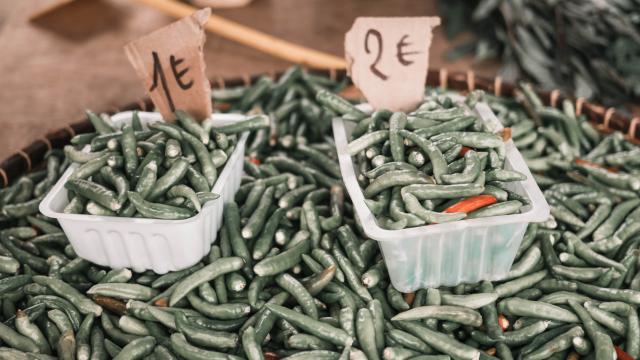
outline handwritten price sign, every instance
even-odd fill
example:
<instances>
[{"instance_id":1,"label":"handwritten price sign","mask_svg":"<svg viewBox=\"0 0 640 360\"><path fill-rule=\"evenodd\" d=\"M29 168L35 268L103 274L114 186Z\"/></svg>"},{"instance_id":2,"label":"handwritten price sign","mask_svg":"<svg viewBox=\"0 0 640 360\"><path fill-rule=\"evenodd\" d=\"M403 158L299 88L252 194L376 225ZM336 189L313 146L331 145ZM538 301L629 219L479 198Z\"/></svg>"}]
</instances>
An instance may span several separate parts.
<instances>
[{"instance_id":1,"label":"handwritten price sign","mask_svg":"<svg viewBox=\"0 0 640 360\"><path fill-rule=\"evenodd\" d=\"M395 111L412 111L423 98L424 88L428 67L429 48L432 37L432 29L440 24L440 19L436 17L415 17L393 18L359 17L345 36L345 51L349 74L354 83L363 93L371 105L376 109L383 108Z\"/></svg>"},{"instance_id":2,"label":"handwritten price sign","mask_svg":"<svg viewBox=\"0 0 640 360\"><path fill-rule=\"evenodd\" d=\"M207 8L196 12L190 16L182 19L130 43L125 46L127 56L142 80L149 95L156 106L166 120L174 120L174 111L178 109L186 111L198 120L202 120L210 116L212 109L210 95L211 91L210 84L205 75L205 66L202 49L204 45L205 37L203 26L209 17L211 11Z\"/></svg>"}]
</instances>

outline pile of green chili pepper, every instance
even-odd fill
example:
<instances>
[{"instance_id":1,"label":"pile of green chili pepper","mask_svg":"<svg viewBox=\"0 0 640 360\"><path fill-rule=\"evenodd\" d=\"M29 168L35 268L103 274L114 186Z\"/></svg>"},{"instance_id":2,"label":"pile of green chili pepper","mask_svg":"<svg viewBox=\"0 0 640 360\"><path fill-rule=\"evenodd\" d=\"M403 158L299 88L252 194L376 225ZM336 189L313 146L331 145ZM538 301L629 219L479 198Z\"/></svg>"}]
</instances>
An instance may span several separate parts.
<instances>
[{"instance_id":1,"label":"pile of green chili pepper","mask_svg":"<svg viewBox=\"0 0 640 360\"><path fill-rule=\"evenodd\" d=\"M527 77L545 89L559 89L574 96L600 100L600 102L622 105L639 97L640 61L640 2L636 0L621 0L601 2L586 2L578 0L552 1L506 0L450 1L438 1L439 12L443 18L444 30L449 39L466 32L474 34L473 39L451 49L446 56L450 61L466 54L474 54L474 61L478 62L489 59L501 59L500 77L510 83Z\"/></svg>"},{"instance_id":2,"label":"pile of green chili pepper","mask_svg":"<svg viewBox=\"0 0 640 360\"><path fill-rule=\"evenodd\" d=\"M345 119L357 122L348 145L349 154L355 158L356 175L363 192L367 205L381 226L392 230L421 225L517 213L523 205L529 205L528 199L508 189L508 183L526 179L525 175L513 170L504 169L506 150L502 136L490 131L484 121L473 113L467 105L452 101L451 97L445 95L428 97L414 112L408 113L379 110L368 116L337 96L321 92L319 99L329 107L342 114ZM466 100L472 107L481 94L473 93Z\"/></svg>"},{"instance_id":3,"label":"pile of green chili pepper","mask_svg":"<svg viewBox=\"0 0 640 360\"><path fill-rule=\"evenodd\" d=\"M57 224L37 212L40 198L56 180L68 161L56 150L48 155L45 169L28 174L0 192L0 359L348 359L489 359L637 358L640 354L640 331L637 310L640 301L639 242L640 200L633 181L619 179L638 173L637 149L615 134L601 136L566 105L563 112L539 105L526 110L513 99L487 98L531 163L539 162L536 177L555 209L549 221L530 225L506 280L428 289L402 294L391 286L375 241L365 238L344 193L337 169L336 154L328 132L332 110L323 109L312 94L341 86L326 79L312 77L295 67L276 83L262 79L252 87L215 91L214 96L227 102L231 111L261 110L281 115L268 129L255 131L247 155L243 183L234 202L227 204L218 242L200 263L181 271L160 275L149 272L134 274L128 269L105 269L77 257ZM578 146L570 142L575 130L580 134ZM540 102L530 93L527 101ZM603 168L612 175L592 171Z\"/></svg>"},{"instance_id":4,"label":"pile of green chili pepper","mask_svg":"<svg viewBox=\"0 0 640 360\"><path fill-rule=\"evenodd\" d=\"M65 186L72 194L69 203L64 209L64 213L87 213L92 215L154 218L171 220L188 218L200 211L205 202L217 199L218 195L210 192L221 169L234 149L237 141L237 133L267 127L270 121L266 116L260 115L235 123L214 128L213 119L207 119L201 124L186 113L180 110L175 113L179 125L160 122L151 123L144 129L137 112L133 113L131 125L124 125L120 130L113 125L108 116L99 116L90 112L86 113L97 132L76 136L71 144L64 147L66 158L79 165L67 179ZM84 146L89 146L91 151L85 151Z\"/></svg>"}]
</instances>

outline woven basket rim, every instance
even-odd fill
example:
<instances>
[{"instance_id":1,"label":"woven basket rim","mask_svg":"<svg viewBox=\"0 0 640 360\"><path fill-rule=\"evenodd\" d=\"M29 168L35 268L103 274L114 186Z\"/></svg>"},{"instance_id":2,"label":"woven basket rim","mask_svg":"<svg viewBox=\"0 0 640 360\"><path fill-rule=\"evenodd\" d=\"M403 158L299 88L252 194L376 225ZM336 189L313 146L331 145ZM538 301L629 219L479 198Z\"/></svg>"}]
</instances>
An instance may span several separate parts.
<instances>
[{"instance_id":1,"label":"woven basket rim","mask_svg":"<svg viewBox=\"0 0 640 360\"><path fill-rule=\"evenodd\" d=\"M89 120L85 118L48 133L43 137L37 139L27 146L6 158L0 164L0 188L4 188L22 174L27 173L42 162L47 151L56 148L63 148L75 134L90 132L92 128ZM571 101L575 108L578 115L584 114L596 127L601 132L607 133L618 130L624 133L627 140L637 144L640 143L640 117L631 118L617 112L613 107L607 108L599 104L588 102L583 98L573 98L562 94L560 90L544 91L534 89L545 105L560 107L565 100ZM479 89L500 96L512 96L518 87L514 84L505 82L498 76L492 79L477 75L471 70L464 72L450 72L445 68L429 70L426 85L461 91L468 91ZM254 74L228 78L218 76L210 79L212 88L217 89L253 84L259 77L266 75L276 79L282 75L282 71ZM151 101L146 97L121 108L113 109L104 112L111 113L130 110L147 110L152 108ZM312 73L326 76L336 80L342 80L347 76L345 69L308 69Z\"/></svg>"}]
</instances>

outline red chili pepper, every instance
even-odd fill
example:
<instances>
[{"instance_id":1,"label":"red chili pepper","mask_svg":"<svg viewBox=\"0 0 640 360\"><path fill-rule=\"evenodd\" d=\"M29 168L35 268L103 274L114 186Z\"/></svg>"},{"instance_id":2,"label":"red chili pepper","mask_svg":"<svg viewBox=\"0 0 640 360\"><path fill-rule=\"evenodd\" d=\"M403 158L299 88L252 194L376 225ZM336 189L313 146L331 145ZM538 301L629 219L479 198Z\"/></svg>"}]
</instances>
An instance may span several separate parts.
<instances>
[{"instance_id":1,"label":"red chili pepper","mask_svg":"<svg viewBox=\"0 0 640 360\"><path fill-rule=\"evenodd\" d=\"M496 203L497 199L491 195L479 195L470 197L450 206L443 211L446 213L461 212L468 213L483 207Z\"/></svg>"},{"instance_id":2,"label":"red chili pepper","mask_svg":"<svg viewBox=\"0 0 640 360\"><path fill-rule=\"evenodd\" d=\"M501 136L504 142L506 142L511 139L512 135L512 131L510 127L506 127L508 128L504 128L501 133Z\"/></svg>"},{"instance_id":3,"label":"red chili pepper","mask_svg":"<svg viewBox=\"0 0 640 360\"><path fill-rule=\"evenodd\" d=\"M575 163L579 165L583 165L588 166L601 168L609 171L610 172L617 173L618 169L614 167L607 167L600 164L596 163L586 160L578 158L576 160L575 158Z\"/></svg>"},{"instance_id":4,"label":"red chili pepper","mask_svg":"<svg viewBox=\"0 0 640 360\"><path fill-rule=\"evenodd\" d=\"M265 360L278 360L279 358L277 354L273 352L266 352L262 355L264 355Z\"/></svg>"},{"instance_id":5,"label":"red chili pepper","mask_svg":"<svg viewBox=\"0 0 640 360\"><path fill-rule=\"evenodd\" d=\"M499 314L498 319L498 323L500 327L503 331L505 331L509 328L510 324L509 320L502 314Z\"/></svg>"},{"instance_id":6,"label":"red chili pepper","mask_svg":"<svg viewBox=\"0 0 640 360\"><path fill-rule=\"evenodd\" d=\"M252 164L259 165L261 164L261 162L258 158L254 157L250 157L249 160Z\"/></svg>"},{"instance_id":7,"label":"red chili pepper","mask_svg":"<svg viewBox=\"0 0 640 360\"><path fill-rule=\"evenodd\" d=\"M618 346L615 346L615 350L619 360L636 360L632 357Z\"/></svg>"},{"instance_id":8,"label":"red chili pepper","mask_svg":"<svg viewBox=\"0 0 640 360\"><path fill-rule=\"evenodd\" d=\"M159 298L161 299L157 299L154 303L155 306L162 307L168 307L168 299L166 298Z\"/></svg>"},{"instance_id":9,"label":"red chili pepper","mask_svg":"<svg viewBox=\"0 0 640 360\"><path fill-rule=\"evenodd\" d=\"M496 355L497 351L498 350L494 347L492 347L490 348L485 350L485 353L490 356L492 356Z\"/></svg>"},{"instance_id":10,"label":"red chili pepper","mask_svg":"<svg viewBox=\"0 0 640 360\"><path fill-rule=\"evenodd\" d=\"M403 297L405 302L410 306L411 306L415 298L415 292L412 292L408 293L403 293Z\"/></svg>"},{"instance_id":11,"label":"red chili pepper","mask_svg":"<svg viewBox=\"0 0 640 360\"><path fill-rule=\"evenodd\" d=\"M460 151L459 154L460 157L463 157L468 151L472 150L471 148L464 146L463 146Z\"/></svg>"}]
</instances>

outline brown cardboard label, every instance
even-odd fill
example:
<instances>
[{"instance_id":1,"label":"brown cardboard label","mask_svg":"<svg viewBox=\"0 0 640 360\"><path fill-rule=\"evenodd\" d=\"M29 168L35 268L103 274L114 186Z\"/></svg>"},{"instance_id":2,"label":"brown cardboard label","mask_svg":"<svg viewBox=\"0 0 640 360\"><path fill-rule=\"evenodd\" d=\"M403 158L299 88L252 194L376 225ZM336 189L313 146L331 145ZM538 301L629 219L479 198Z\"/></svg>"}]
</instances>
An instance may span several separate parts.
<instances>
[{"instance_id":1,"label":"brown cardboard label","mask_svg":"<svg viewBox=\"0 0 640 360\"><path fill-rule=\"evenodd\" d=\"M211 14L211 10L207 8L195 12L191 15L129 43L125 47L126 54L141 79L152 101L167 121L174 120L173 112L178 109L186 111L199 121L209 117L212 111L210 84L205 74L205 66L203 54L203 47L206 38L203 27Z\"/></svg>"},{"instance_id":2,"label":"brown cardboard label","mask_svg":"<svg viewBox=\"0 0 640 360\"><path fill-rule=\"evenodd\" d=\"M440 24L440 17L358 17L345 37L345 52L348 73L356 86L361 90L369 103L376 109L384 108L394 111L409 111L414 109L423 98L428 65L429 48L432 40L432 29Z\"/></svg>"}]
</instances>

